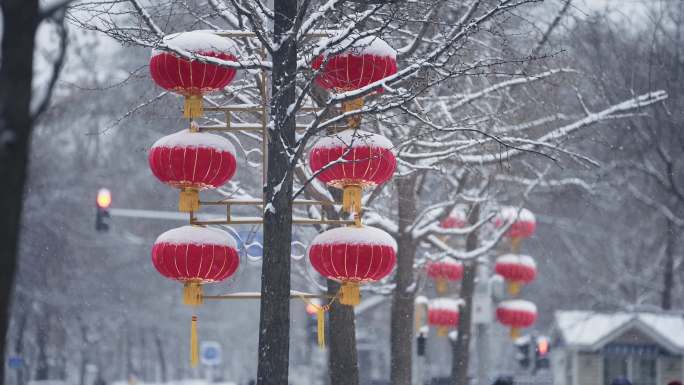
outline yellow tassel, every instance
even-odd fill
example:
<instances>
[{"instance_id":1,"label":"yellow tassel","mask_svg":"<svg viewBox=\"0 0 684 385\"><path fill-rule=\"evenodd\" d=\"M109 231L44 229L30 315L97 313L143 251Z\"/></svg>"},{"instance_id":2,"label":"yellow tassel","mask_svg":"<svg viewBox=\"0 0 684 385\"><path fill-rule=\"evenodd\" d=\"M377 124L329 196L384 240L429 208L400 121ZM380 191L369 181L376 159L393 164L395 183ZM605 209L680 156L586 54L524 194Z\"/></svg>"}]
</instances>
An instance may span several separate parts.
<instances>
[{"instance_id":1,"label":"yellow tassel","mask_svg":"<svg viewBox=\"0 0 684 385\"><path fill-rule=\"evenodd\" d=\"M202 287L199 281L189 281L184 283L184 291L183 304L191 306L197 306L203 304L203 292Z\"/></svg>"},{"instance_id":2,"label":"yellow tassel","mask_svg":"<svg viewBox=\"0 0 684 385\"><path fill-rule=\"evenodd\" d=\"M519 328L511 328L510 331L510 335L511 339L515 341L516 340L519 338L521 333Z\"/></svg>"},{"instance_id":3,"label":"yellow tassel","mask_svg":"<svg viewBox=\"0 0 684 385\"><path fill-rule=\"evenodd\" d=\"M325 310L321 307L317 307L317 336L318 344L320 349L325 349Z\"/></svg>"},{"instance_id":4,"label":"yellow tassel","mask_svg":"<svg viewBox=\"0 0 684 385\"><path fill-rule=\"evenodd\" d=\"M416 306L415 309L415 332L419 332L422 326L423 322L423 313L422 306Z\"/></svg>"},{"instance_id":5,"label":"yellow tassel","mask_svg":"<svg viewBox=\"0 0 684 385\"><path fill-rule=\"evenodd\" d=\"M199 192L197 189L189 188L184 188L180 190L179 201L179 205L178 207L180 212L195 212L199 210Z\"/></svg>"},{"instance_id":6,"label":"yellow tassel","mask_svg":"<svg viewBox=\"0 0 684 385\"><path fill-rule=\"evenodd\" d=\"M508 286L508 291L510 295L515 297L516 296L520 293L521 289L522 286L520 282L510 282Z\"/></svg>"},{"instance_id":7,"label":"yellow tassel","mask_svg":"<svg viewBox=\"0 0 684 385\"><path fill-rule=\"evenodd\" d=\"M340 304L351 306L357 306L360 302L360 293L359 284L355 282L343 282L341 288L341 293Z\"/></svg>"},{"instance_id":8,"label":"yellow tassel","mask_svg":"<svg viewBox=\"0 0 684 385\"><path fill-rule=\"evenodd\" d=\"M342 108L344 112L348 112L361 109L364 105L364 98L358 98L349 101L343 102ZM361 115L354 115L356 116L347 117L347 124L348 128L353 129L357 128L360 124L361 120Z\"/></svg>"},{"instance_id":9,"label":"yellow tassel","mask_svg":"<svg viewBox=\"0 0 684 385\"><path fill-rule=\"evenodd\" d=\"M197 331L197 316L193 315L191 321L190 349L190 363L193 368L197 366L199 362L198 334Z\"/></svg>"},{"instance_id":10,"label":"yellow tassel","mask_svg":"<svg viewBox=\"0 0 684 385\"><path fill-rule=\"evenodd\" d=\"M446 327L441 326L437 328L437 336L440 337L446 337L448 334L448 328Z\"/></svg>"},{"instance_id":11,"label":"yellow tassel","mask_svg":"<svg viewBox=\"0 0 684 385\"><path fill-rule=\"evenodd\" d=\"M190 95L185 97L184 104L184 117L189 119L200 118L203 114L203 101L201 95Z\"/></svg>"},{"instance_id":12,"label":"yellow tassel","mask_svg":"<svg viewBox=\"0 0 684 385\"><path fill-rule=\"evenodd\" d=\"M446 279L442 278L438 278L436 281L436 290L439 295L443 295L447 293L448 291L448 283Z\"/></svg>"},{"instance_id":13,"label":"yellow tassel","mask_svg":"<svg viewBox=\"0 0 684 385\"><path fill-rule=\"evenodd\" d=\"M362 187L358 185L347 185L343 187L343 210L348 213L361 214Z\"/></svg>"},{"instance_id":14,"label":"yellow tassel","mask_svg":"<svg viewBox=\"0 0 684 385\"><path fill-rule=\"evenodd\" d=\"M511 240L511 247L512 253L517 254L519 251L522 239L523 238L517 237L512 237Z\"/></svg>"}]
</instances>

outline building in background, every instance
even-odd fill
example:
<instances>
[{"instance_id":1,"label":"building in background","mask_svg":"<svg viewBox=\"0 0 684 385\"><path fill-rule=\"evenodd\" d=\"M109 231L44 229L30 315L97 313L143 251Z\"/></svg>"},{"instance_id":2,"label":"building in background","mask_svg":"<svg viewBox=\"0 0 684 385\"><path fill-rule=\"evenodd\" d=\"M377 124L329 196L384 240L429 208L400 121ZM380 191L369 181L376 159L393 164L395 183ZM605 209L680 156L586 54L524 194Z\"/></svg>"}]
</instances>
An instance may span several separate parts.
<instances>
[{"instance_id":1,"label":"building in background","mask_svg":"<svg viewBox=\"0 0 684 385\"><path fill-rule=\"evenodd\" d=\"M555 313L551 336L552 343L551 356L554 385L609 385L614 378L625 377L635 385L666 385L673 381L681 381L684 377L684 318L683 314L635 312L600 313L589 311L559 311Z\"/></svg>"}]
</instances>

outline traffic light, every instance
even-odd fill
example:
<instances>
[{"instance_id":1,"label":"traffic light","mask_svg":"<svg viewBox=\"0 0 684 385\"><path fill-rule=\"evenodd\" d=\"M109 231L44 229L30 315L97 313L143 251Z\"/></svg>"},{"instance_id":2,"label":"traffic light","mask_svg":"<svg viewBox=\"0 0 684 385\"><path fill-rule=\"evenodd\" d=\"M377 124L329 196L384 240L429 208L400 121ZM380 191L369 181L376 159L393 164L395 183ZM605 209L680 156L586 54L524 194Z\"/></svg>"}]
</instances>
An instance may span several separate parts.
<instances>
[{"instance_id":1,"label":"traffic light","mask_svg":"<svg viewBox=\"0 0 684 385\"><path fill-rule=\"evenodd\" d=\"M530 346L531 338L528 336L524 336L519 338L515 341L514 345L516 349L515 358L521 368L526 369L530 366Z\"/></svg>"},{"instance_id":2,"label":"traffic light","mask_svg":"<svg viewBox=\"0 0 684 385\"><path fill-rule=\"evenodd\" d=\"M550 365L549 356L550 347L548 338L542 336L536 338L535 351L535 372L539 369L545 368L549 368Z\"/></svg>"},{"instance_id":3,"label":"traffic light","mask_svg":"<svg viewBox=\"0 0 684 385\"><path fill-rule=\"evenodd\" d=\"M110 218L109 208L111 204L112 200L111 193L108 189L102 188L97 192L96 203L96 220L95 227L96 231L100 232L104 232L109 230L109 224L107 219Z\"/></svg>"}]
</instances>

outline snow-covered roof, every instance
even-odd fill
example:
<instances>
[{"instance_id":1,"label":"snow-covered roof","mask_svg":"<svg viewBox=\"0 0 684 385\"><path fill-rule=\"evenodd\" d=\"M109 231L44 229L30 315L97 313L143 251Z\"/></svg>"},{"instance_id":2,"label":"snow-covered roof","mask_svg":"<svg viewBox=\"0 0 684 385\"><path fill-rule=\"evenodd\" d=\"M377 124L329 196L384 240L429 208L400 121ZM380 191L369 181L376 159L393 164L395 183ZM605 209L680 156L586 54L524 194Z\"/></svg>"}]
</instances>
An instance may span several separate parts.
<instances>
[{"instance_id":1,"label":"snow-covered roof","mask_svg":"<svg viewBox=\"0 0 684 385\"><path fill-rule=\"evenodd\" d=\"M184 129L176 133L162 137L153 144L151 148L162 147L201 147L212 148L219 151L230 152L232 155L236 153L235 148L229 140L221 136L204 132L190 132L189 129Z\"/></svg>"},{"instance_id":2,"label":"snow-covered roof","mask_svg":"<svg viewBox=\"0 0 684 385\"><path fill-rule=\"evenodd\" d=\"M166 35L163 39L163 43L170 48L180 50L187 51L193 53L207 53L211 52L222 53L230 53L234 55L238 52L237 46L235 42L228 38L219 36L213 33L205 31L189 31ZM152 56L165 52L156 49L152 51Z\"/></svg>"},{"instance_id":3,"label":"snow-covered roof","mask_svg":"<svg viewBox=\"0 0 684 385\"><path fill-rule=\"evenodd\" d=\"M386 232L377 228L366 226L359 227L351 226L331 229L317 235L311 243L311 245L330 244L338 244L342 243L351 244L362 244L379 245L392 247L396 252L397 246L396 242L392 236Z\"/></svg>"},{"instance_id":4,"label":"snow-covered roof","mask_svg":"<svg viewBox=\"0 0 684 385\"><path fill-rule=\"evenodd\" d=\"M356 130L348 129L332 135L323 137L317 141L313 147L316 148L327 148L346 147L354 148L363 146L378 147L376 148L390 149L394 147L391 141L385 137L381 135L361 130Z\"/></svg>"},{"instance_id":5,"label":"snow-covered roof","mask_svg":"<svg viewBox=\"0 0 684 385\"><path fill-rule=\"evenodd\" d=\"M224 231L216 228L186 225L178 228L172 229L160 235L154 243L185 244L198 244L226 246L237 250L237 244L235 240L231 235Z\"/></svg>"},{"instance_id":6,"label":"snow-covered roof","mask_svg":"<svg viewBox=\"0 0 684 385\"><path fill-rule=\"evenodd\" d=\"M554 327L561 336L566 345L593 350L599 349L629 329L635 328L652 338L674 352L684 353L684 316L674 314L639 312L627 312L601 313L589 311L556 311L555 316L555 323Z\"/></svg>"},{"instance_id":7,"label":"snow-covered roof","mask_svg":"<svg viewBox=\"0 0 684 385\"><path fill-rule=\"evenodd\" d=\"M533 258L529 256L525 255L511 254L500 255L496 260L496 264L512 264L523 265L532 268L536 269L536 264Z\"/></svg>"}]
</instances>

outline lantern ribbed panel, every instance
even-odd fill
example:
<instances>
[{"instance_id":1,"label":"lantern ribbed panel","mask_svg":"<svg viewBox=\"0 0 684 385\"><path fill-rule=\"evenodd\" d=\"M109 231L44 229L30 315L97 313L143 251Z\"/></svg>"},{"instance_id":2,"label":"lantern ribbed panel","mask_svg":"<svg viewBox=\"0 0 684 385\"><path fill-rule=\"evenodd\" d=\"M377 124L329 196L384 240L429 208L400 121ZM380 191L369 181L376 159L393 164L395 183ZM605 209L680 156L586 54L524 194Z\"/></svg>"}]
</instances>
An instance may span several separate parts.
<instances>
[{"instance_id":1,"label":"lantern ribbed panel","mask_svg":"<svg viewBox=\"0 0 684 385\"><path fill-rule=\"evenodd\" d=\"M331 229L316 236L309 247L308 252L310 261L315 270L325 277L343 282L353 282L360 283L376 281L388 275L392 270L396 262L396 243L392 237L384 231L370 227L357 227L353 226Z\"/></svg>"},{"instance_id":2,"label":"lantern ribbed panel","mask_svg":"<svg viewBox=\"0 0 684 385\"><path fill-rule=\"evenodd\" d=\"M170 279L181 281L195 281L206 283L222 281L235 273L239 265L239 258L235 243L231 236L221 230L204 228L196 228L189 225L163 233L156 241L152 249L152 262L160 274ZM207 239L207 235L212 238L225 237L225 240Z\"/></svg>"},{"instance_id":3,"label":"lantern ribbed panel","mask_svg":"<svg viewBox=\"0 0 684 385\"><path fill-rule=\"evenodd\" d=\"M392 75L397 72L397 63L395 58L390 56L381 56L369 54L345 54L328 57L327 60L322 56L316 57L312 63L312 67L317 70L325 63L324 68L316 79L316 83L325 89L342 91L359 89L384 78Z\"/></svg>"},{"instance_id":4,"label":"lantern ribbed panel","mask_svg":"<svg viewBox=\"0 0 684 385\"><path fill-rule=\"evenodd\" d=\"M198 189L215 188L223 185L235 175L237 163L230 143L224 138L204 133L192 133L185 131L180 132L160 139L151 149L148 156L148 163L153 174L162 182L177 188L194 188ZM195 140L187 145L188 140Z\"/></svg>"},{"instance_id":5,"label":"lantern ribbed panel","mask_svg":"<svg viewBox=\"0 0 684 385\"><path fill-rule=\"evenodd\" d=\"M519 210L514 207L504 207L496 217L494 223L497 228L503 226L510 221L514 221L505 235L512 238L528 238L535 234L536 228L536 220L532 212L524 208Z\"/></svg>"},{"instance_id":6,"label":"lantern ribbed panel","mask_svg":"<svg viewBox=\"0 0 684 385\"><path fill-rule=\"evenodd\" d=\"M196 60L190 61L177 57L172 53L164 52L156 55L151 58L149 65L152 78L161 88L186 96L197 95L197 96L223 89L232 82L237 72L235 69L202 62ZM230 53L210 52L195 52L204 56L213 57L228 61L236 61L236 57Z\"/></svg>"},{"instance_id":7,"label":"lantern ribbed panel","mask_svg":"<svg viewBox=\"0 0 684 385\"><path fill-rule=\"evenodd\" d=\"M427 275L431 278L436 280L439 279L444 279L450 281L456 281L462 279L463 275L463 265L455 260L445 260L443 261L436 261L428 263L427 268Z\"/></svg>"},{"instance_id":8,"label":"lantern ribbed panel","mask_svg":"<svg viewBox=\"0 0 684 385\"><path fill-rule=\"evenodd\" d=\"M526 328L531 326L536 322L537 316L536 307L531 302L522 300L511 300L502 302L496 309L496 314L497 320L502 324L514 328Z\"/></svg>"},{"instance_id":9,"label":"lantern ribbed panel","mask_svg":"<svg viewBox=\"0 0 684 385\"><path fill-rule=\"evenodd\" d=\"M459 313L460 312L446 309L434 309L430 308L428 311L428 324L432 326L443 327L456 328L459 323Z\"/></svg>"},{"instance_id":10,"label":"lantern ribbed panel","mask_svg":"<svg viewBox=\"0 0 684 385\"><path fill-rule=\"evenodd\" d=\"M331 137L324 137L315 144L309 153L309 165L313 173L317 173L326 167L330 166L316 176L319 180L331 186L340 187L347 185L376 186L386 182L392 177L396 168L396 158L391 150L392 144L383 136L359 130L346 130Z\"/></svg>"},{"instance_id":11,"label":"lantern ribbed panel","mask_svg":"<svg viewBox=\"0 0 684 385\"><path fill-rule=\"evenodd\" d=\"M495 266L495 272L500 275L505 279L509 281L516 282L528 283L532 281L536 278L537 273L536 268L526 265L517 263L497 262Z\"/></svg>"},{"instance_id":12,"label":"lantern ribbed panel","mask_svg":"<svg viewBox=\"0 0 684 385\"><path fill-rule=\"evenodd\" d=\"M461 218L453 216L449 216L449 217L443 219L440 223L440 227L447 229L464 228L466 225L466 221Z\"/></svg>"}]
</instances>

